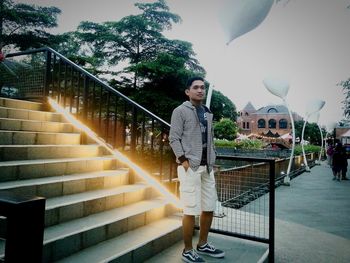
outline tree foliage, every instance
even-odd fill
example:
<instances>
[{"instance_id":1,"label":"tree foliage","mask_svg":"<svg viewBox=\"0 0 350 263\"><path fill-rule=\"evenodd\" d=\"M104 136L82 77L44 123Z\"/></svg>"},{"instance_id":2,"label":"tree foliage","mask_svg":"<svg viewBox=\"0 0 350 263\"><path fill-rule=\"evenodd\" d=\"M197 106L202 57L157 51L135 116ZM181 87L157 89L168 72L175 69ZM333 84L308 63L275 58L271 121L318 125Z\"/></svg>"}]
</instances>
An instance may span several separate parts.
<instances>
[{"instance_id":1,"label":"tree foliage","mask_svg":"<svg viewBox=\"0 0 350 263\"><path fill-rule=\"evenodd\" d=\"M61 11L56 7L42 7L34 5L24 4L21 3L15 4L10 0L0 0L0 51L5 47L11 46L23 50L30 48L36 48L48 44L53 36L46 31L46 30L57 26L57 16Z\"/></svg>"},{"instance_id":2,"label":"tree foliage","mask_svg":"<svg viewBox=\"0 0 350 263\"><path fill-rule=\"evenodd\" d=\"M305 127L304 136L304 140L306 140L315 145L321 145L321 136L319 128L317 124L315 123L307 123ZM296 137L299 137L301 141L302 134L302 130L304 123L304 121L296 121L295 124L295 129ZM325 136L326 132L322 127L321 131L322 129L323 136Z\"/></svg>"},{"instance_id":3,"label":"tree foliage","mask_svg":"<svg viewBox=\"0 0 350 263\"><path fill-rule=\"evenodd\" d=\"M223 118L218 122L214 124L214 130L215 138L220 139L232 140L236 137L238 130L236 123L229 119L225 118Z\"/></svg>"},{"instance_id":4,"label":"tree foliage","mask_svg":"<svg viewBox=\"0 0 350 263\"><path fill-rule=\"evenodd\" d=\"M344 116L347 118L350 117L350 78L346 79L348 80L342 81L338 84L338 85L342 87L344 92L345 98L345 100L341 102L343 103Z\"/></svg>"},{"instance_id":5,"label":"tree foliage","mask_svg":"<svg viewBox=\"0 0 350 263\"><path fill-rule=\"evenodd\" d=\"M223 118L227 118L233 121L236 121L237 117L237 113L236 108L232 101L227 97L224 95L219 91L213 90L213 92L211 100L211 109L214 114L214 120L217 121L221 120Z\"/></svg>"},{"instance_id":6,"label":"tree foliage","mask_svg":"<svg viewBox=\"0 0 350 263\"><path fill-rule=\"evenodd\" d=\"M187 79L194 73L186 68L186 58L167 53L159 53L154 60L142 62L133 66L138 74L139 78L143 80L143 87L136 91L132 88L124 88L123 92L128 94L136 101L167 121L170 121L170 116L173 109L187 99L188 99L184 92Z\"/></svg>"},{"instance_id":7,"label":"tree foliage","mask_svg":"<svg viewBox=\"0 0 350 263\"><path fill-rule=\"evenodd\" d=\"M78 36L85 42L93 56L100 58L99 65L106 64L111 65L115 65L122 62L127 62L130 66L123 69L118 75L125 79L129 78L134 88L142 86L142 83L138 86L138 67L134 67L140 63L151 61L156 59L159 53L167 52L172 54L187 55L186 64L190 67L199 63L194 59L194 54L191 44L187 42L187 46L184 50L184 41L173 41L165 38L162 33L163 31L171 28L173 23L177 23L181 20L179 16L170 12L164 0L159 0L152 3L136 3L135 5L141 12L141 14L127 16L118 21L112 21L99 24L91 22L82 22L78 28Z\"/></svg>"}]
</instances>

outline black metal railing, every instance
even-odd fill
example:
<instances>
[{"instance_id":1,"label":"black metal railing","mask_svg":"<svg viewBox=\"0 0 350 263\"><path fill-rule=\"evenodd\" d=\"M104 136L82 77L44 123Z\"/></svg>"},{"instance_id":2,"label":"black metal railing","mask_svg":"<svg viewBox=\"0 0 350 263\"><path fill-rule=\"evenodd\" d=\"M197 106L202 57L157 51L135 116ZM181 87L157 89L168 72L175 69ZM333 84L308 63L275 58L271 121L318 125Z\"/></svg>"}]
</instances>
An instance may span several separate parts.
<instances>
[{"instance_id":1,"label":"black metal railing","mask_svg":"<svg viewBox=\"0 0 350 263\"><path fill-rule=\"evenodd\" d=\"M175 159L168 142L168 137L170 125L166 122L113 88L51 48L41 48L36 50L7 54L5 62L10 70L4 68L0 69L1 76L0 80L1 96L24 99L28 98L41 100L49 97L55 100L63 107L94 131L97 135L105 140L112 147L121 151L173 191L175 186L172 182L176 175L176 166Z\"/></svg>"}]
</instances>

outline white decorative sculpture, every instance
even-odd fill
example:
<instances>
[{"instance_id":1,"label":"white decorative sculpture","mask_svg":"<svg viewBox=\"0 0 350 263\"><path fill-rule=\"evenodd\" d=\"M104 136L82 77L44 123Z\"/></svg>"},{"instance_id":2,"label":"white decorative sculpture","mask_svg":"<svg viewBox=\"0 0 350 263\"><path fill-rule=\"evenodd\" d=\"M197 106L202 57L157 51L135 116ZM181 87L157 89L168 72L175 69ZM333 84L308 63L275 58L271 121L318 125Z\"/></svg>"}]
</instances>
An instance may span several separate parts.
<instances>
[{"instance_id":1,"label":"white decorative sculpture","mask_svg":"<svg viewBox=\"0 0 350 263\"><path fill-rule=\"evenodd\" d=\"M206 105L210 110L211 100L213 90L213 86L211 84L208 89L206 101Z\"/></svg>"},{"instance_id":2,"label":"white decorative sculpture","mask_svg":"<svg viewBox=\"0 0 350 263\"><path fill-rule=\"evenodd\" d=\"M319 122L320 113L318 112L310 116L309 121L311 123L316 123L319 129L321 137L321 146L318 160L317 164L320 164L322 155L323 153L324 140L322 131L321 127L318 122Z\"/></svg>"},{"instance_id":3,"label":"white decorative sculpture","mask_svg":"<svg viewBox=\"0 0 350 263\"><path fill-rule=\"evenodd\" d=\"M268 77L270 78L264 78L263 82L268 91L272 93L274 95L282 99L284 104L287 108L292 126L292 148L289 160L289 162L286 175L284 178L284 184L289 186L290 184L290 176L289 176L293 159L295 146L295 127L293 117L288 105L286 101L286 97L288 93L289 89L289 83L286 81L281 79Z\"/></svg>"},{"instance_id":4,"label":"white decorative sculpture","mask_svg":"<svg viewBox=\"0 0 350 263\"><path fill-rule=\"evenodd\" d=\"M304 135L306 124L311 115L315 114L316 113L322 109L325 104L325 101L316 99L311 101L307 104L306 113L306 115L302 131L301 140L302 151L303 155L303 159L305 167L306 172L310 172L310 169L307 162L305 153L304 144L305 143L304 139Z\"/></svg>"},{"instance_id":5,"label":"white decorative sculpture","mask_svg":"<svg viewBox=\"0 0 350 263\"><path fill-rule=\"evenodd\" d=\"M252 30L258 26L265 19L269 12L275 0L226 0L220 13L220 21L227 37L227 44L242 35Z\"/></svg>"}]
</instances>

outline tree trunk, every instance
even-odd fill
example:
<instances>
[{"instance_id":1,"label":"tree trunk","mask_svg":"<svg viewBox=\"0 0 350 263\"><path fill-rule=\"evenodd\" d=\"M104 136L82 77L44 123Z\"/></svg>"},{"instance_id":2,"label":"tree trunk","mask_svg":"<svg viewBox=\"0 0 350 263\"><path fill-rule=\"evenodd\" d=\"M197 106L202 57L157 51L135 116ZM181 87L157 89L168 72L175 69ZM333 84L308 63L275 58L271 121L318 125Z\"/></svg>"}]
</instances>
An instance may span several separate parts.
<instances>
[{"instance_id":1,"label":"tree trunk","mask_svg":"<svg viewBox=\"0 0 350 263\"><path fill-rule=\"evenodd\" d=\"M138 34L137 43L137 48L136 57L135 64L137 65L139 62L140 46L140 34ZM134 75L134 80L133 87L135 91L137 88L137 73L135 70Z\"/></svg>"},{"instance_id":2,"label":"tree trunk","mask_svg":"<svg viewBox=\"0 0 350 263\"><path fill-rule=\"evenodd\" d=\"M0 53L1 53L3 45L4 45L3 38L3 16L4 4L4 0L0 0Z\"/></svg>"}]
</instances>

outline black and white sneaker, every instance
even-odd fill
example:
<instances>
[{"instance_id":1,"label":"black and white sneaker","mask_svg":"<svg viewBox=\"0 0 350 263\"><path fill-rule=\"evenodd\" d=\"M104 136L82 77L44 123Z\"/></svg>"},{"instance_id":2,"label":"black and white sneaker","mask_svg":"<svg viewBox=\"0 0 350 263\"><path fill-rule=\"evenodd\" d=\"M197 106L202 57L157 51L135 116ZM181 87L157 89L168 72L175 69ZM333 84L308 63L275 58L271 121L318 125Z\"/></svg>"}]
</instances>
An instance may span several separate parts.
<instances>
[{"instance_id":1,"label":"black and white sneaker","mask_svg":"<svg viewBox=\"0 0 350 263\"><path fill-rule=\"evenodd\" d=\"M194 262L205 262L205 260L200 257L194 249L192 249L188 251L183 250L182 255L182 260L185 262L191 263Z\"/></svg>"},{"instance_id":2,"label":"black and white sneaker","mask_svg":"<svg viewBox=\"0 0 350 263\"><path fill-rule=\"evenodd\" d=\"M199 254L206 255L217 258L221 258L225 256L225 252L221 250L216 248L212 245L208 243L205 244L201 246L197 246L197 251Z\"/></svg>"}]
</instances>

